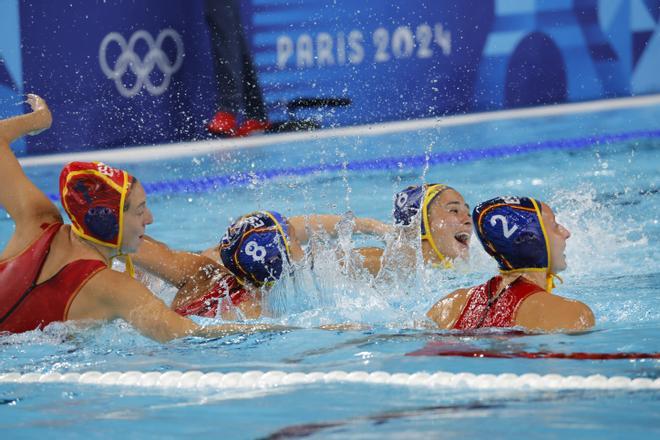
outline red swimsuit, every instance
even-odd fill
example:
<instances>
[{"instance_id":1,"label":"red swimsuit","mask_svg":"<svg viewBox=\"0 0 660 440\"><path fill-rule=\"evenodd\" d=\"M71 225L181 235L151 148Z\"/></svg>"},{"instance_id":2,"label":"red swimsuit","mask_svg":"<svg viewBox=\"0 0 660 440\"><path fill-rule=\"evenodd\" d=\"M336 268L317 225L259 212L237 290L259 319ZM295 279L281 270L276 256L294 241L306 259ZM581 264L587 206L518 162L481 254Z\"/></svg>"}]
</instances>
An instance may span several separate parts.
<instances>
[{"instance_id":1,"label":"red swimsuit","mask_svg":"<svg viewBox=\"0 0 660 440\"><path fill-rule=\"evenodd\" d=\"M80 290L90 278L100 271L107 268L104 262L97 260L76 260L63 267L54 275L44 282L36 284L50 250L51 244L63 223L55 223L48 225L42 225L43 233L29 246L15 257L0 261L0 331L18 333L44 327L52 322L67 320L70 305Z\"/></svg>"},{"instance_id":2,"label":"red swimsuit","mask_svg":"<svg viewBox=\"0 0 660 440\"><path fill-rule=\"evenodd\" d=\"M249 298L249 292L240 285L234 276L227 274L220 279L208 293L188 303L178 307L175 311L182 316L194 315L211 318L220 318L222 312L226 312L230 310L230 301L235 307ZM218 308L220 308L220 314L218 314Z\"/></svg>"},{"instance_id":3,"label":"red swimsuit","mask_svg":"<svg viewBox=\"0 0 660 440\"><path fill-rule=\"evenodd\" d=\"M518 308L525 299L538 292L542 292L545 290L534 284L527 282L524 278L520 277L513 282L496 297L491 296L496 291L502 279L499 275L485 283L471 289L468 300L462 311L460 316L452 328L462 330L467 330L488 327L515 327L515 319Z\"/></svg>"}]
</instances>

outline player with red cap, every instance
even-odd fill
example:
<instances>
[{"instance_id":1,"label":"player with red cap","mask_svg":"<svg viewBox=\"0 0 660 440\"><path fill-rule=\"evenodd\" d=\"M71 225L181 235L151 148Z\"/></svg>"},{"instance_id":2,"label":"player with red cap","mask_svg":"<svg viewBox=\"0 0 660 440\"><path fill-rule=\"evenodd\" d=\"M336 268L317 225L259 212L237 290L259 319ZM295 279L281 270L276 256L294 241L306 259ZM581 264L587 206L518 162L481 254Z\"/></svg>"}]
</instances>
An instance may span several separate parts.
<instances>
[{"instance_id":1,"label":"player with red cap","mask_svg":"<svg viewBox=\"0 0 660 440\"><path fill-rule=\"evenodd\" d=\"M228 333L273 330L275 326L234 324L202 328L190 320L172 311L133 276L133 265L128 254L136 252L146 238L145 227L154 221L146 202L146 193L140 182L125 171L97 162L72 162L65 166L60 175L60 195L63 206L71 221L71 225L65 225L57 207L28 179L10 148L10 142L27 134L35 134L50 127L52 116L44 100L36 95L28 95L29 113L0 121L0 204L16 224L15 232L0 255L0 332L17 333L42 328L52 322L74 320L112 320L121 317L147 336L160 341L191 335L216 336ZM158 256L168 262L149 267L155 274L178 286L204 278L210 281L221 268L210 259L192 254L172 251L161 245ZM117 257L126 261L127 274L112 270L112 261Z\"/></svg>"}]
</instances>

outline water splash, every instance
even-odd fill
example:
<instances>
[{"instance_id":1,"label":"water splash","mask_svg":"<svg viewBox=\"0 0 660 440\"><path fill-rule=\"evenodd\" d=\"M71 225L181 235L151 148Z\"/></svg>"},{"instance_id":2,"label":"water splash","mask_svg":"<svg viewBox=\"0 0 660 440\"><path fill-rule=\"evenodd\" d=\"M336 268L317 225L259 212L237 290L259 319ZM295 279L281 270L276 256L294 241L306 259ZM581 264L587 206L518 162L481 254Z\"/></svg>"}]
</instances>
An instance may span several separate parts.
<instances>
[{"instance_id":1,"label":"water splash","mask_svg":"<svg viewBox=\"0 0 660 440\"><path fill-rule=\"evenodd\" d=\"M599 201L599 194L590 184L583 184L577 188L558 190L548 203L554 209L557 220L571 231L571 236L567 242L566 254L568 261L567 275L578 276L582 274L598 275L609 274L614 272L625 273L633 269L630 260L624 256L627 250L647 247L649 243L641 225L635 222L625 221L613 204Z\"/></svg>"}]
</instances>

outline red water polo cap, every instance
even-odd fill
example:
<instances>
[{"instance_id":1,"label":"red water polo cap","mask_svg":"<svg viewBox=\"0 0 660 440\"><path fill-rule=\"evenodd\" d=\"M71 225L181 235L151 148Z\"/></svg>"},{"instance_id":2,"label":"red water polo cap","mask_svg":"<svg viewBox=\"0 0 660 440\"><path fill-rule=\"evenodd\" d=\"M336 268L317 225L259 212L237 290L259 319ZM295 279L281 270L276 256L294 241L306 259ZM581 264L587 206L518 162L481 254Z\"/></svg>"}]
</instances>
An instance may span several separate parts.
<instances>
[{"instance_id":1,"label":"red water polo cap","mask_svg":"<svg viewBox=\"0 0 660 440\"><path fill-rule=\"evenodd\" d=\"M64 167L60 175L59 186L61 202L72 223L72 229L78 235L95 243L114 248L120 249L122 240L124 207L129 189L133 178L125 171L112 167L100 162L71 162Z\"/></svg>"}]
</instances>

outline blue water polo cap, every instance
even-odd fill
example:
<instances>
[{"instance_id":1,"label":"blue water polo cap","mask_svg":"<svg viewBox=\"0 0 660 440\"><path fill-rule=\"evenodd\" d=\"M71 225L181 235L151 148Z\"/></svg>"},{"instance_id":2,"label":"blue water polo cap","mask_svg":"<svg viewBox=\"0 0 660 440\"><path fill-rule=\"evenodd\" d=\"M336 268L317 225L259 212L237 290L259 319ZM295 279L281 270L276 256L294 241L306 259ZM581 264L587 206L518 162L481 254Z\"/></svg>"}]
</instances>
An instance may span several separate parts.
<instances>
[{"instance_id":1,"label":"blue water polo cap","mask_svg":"<svg viewBox=\"0 0 660 440\"><path fill-rule=\"evenodd\" d=\"M502 272L521 270L540 270L547 271L551 264L551 258L545 228L542 220L540 203L534 199L525 197L498 197L478 204L473 211L473 220L478 238L486 252L496 259Z\"/></svg>"},{"instance_id":2,"label":"blue water polo cap","mask_svg":"<svg viewBox=\"0 0 660 440\"><path fill-rule=\"evenodd\" d=\"M406 188L395 195L393 216L396 224L406 226L411 224L415 216L422 210L421 228L422 236L427 235L427 230L430 230L428 218L428 207L433 200L446 189L451 189L447 185L435 183L434 184L414 185Z\"/></svg>"},{"instance_id":3,"label":"blue water polo cap","mask_svg":"<svg viewBox=\"0 0 660 440\"><path fill-rule=\"evenodd\" d=\"M285 263L290 264L289 236L287 220L280 214L273 211L258 211L246 215L242 217L229 227L220 244L220 255L224 265L243 281L248 281L258 286L272 283L281 277Z\"/></svg>"},{"instance_id":4,"label":"blue water polo cap","mask_svg":"<svg viewBox=\"0 0 660 440\"><path fill-rule=\"evenodd\" d=\"M408 226L412 223L414 218L419 212L425 191L425 186L421 185L416 185L414 186L410 186L399 192L395 195L393 216L396 225Z\"/></svg>"},{"instance_id":5,"label":"blue water polo cap","mask_svg":"<svg viewBox=\"0 0 660 440\"><path fill-rule=\"evenodd\" d=\"M439 259L446 268L451 267L451 263L440 251L432 236L428 210L429 206L434 199L444 191L452 188L443 184L436 183L410 186L395 195L393 216L396 225L401 225L406 226L411 224L414 218L418 214L421 208L421 239L427 241Z\"/></svg>"}]
</instances>

